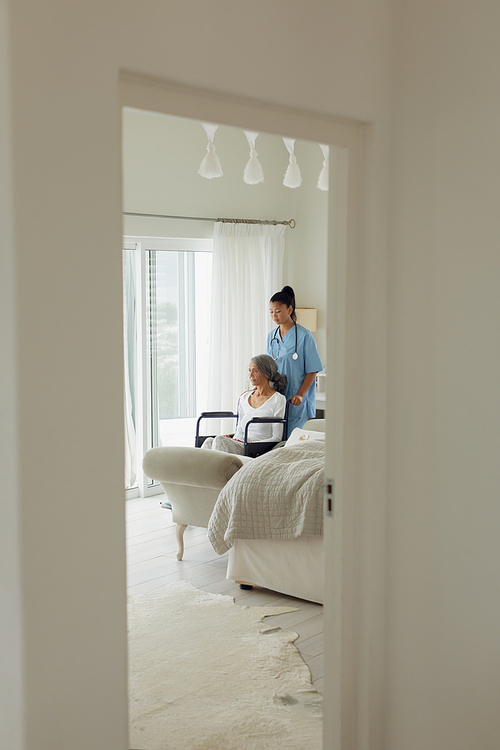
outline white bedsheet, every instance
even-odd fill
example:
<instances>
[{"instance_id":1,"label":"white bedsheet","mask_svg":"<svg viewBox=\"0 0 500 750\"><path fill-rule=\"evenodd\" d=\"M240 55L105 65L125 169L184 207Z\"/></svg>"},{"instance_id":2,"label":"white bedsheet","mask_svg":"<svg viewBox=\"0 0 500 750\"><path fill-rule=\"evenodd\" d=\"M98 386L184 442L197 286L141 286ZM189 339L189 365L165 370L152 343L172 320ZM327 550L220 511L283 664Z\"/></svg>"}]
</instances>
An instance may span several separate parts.
<instances>
[{"instance_id":1,"label":"white bedsheet","mask_svg":"<svg viewBox=\"0 0 500 750\"><path fill-rule=\"evenodd\" d=\"M276 449L248 463L237 472L221 491L209 521L208 537L217 554L222 554L232 547L235 539L290 539L303 535L315 536L323 533L323 496L324 456L325 446L323 441L312 441L308 443Z\"/></svg>"}]
</instances>

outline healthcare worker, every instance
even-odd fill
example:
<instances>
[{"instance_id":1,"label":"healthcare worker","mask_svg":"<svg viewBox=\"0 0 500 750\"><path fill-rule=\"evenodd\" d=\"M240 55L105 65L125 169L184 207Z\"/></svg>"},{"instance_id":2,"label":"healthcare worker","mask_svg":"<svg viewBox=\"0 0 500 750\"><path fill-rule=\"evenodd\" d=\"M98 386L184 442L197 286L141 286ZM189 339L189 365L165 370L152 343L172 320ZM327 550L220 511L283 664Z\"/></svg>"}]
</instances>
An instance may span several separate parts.
<instances>
[{"instance_id":1,"label":"healthcare worker","mask_svg":"<svg viewBox=\"0 0 500 750\"><path fill-rule=\"evenodd\" d=\"M322 371L322 364L318 354L315 340L310 331L297 323L295 308L295 295L291 286L286 286L270 298L270 314L275 326L268 335L266 353L275 359L279 372L287 376L287 385L285 395L290 404L288 415L288 437L296 427L302 427L310 419L315 417L316 409L316 398L315 381L317 372Z\"/></svg>"}]
</instances>

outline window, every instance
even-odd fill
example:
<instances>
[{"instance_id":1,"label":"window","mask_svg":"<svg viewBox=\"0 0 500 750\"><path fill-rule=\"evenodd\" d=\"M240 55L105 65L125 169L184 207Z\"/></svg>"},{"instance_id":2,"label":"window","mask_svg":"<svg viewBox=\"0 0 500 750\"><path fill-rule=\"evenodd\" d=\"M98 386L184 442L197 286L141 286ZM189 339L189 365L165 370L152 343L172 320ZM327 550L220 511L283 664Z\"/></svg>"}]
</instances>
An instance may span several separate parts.
<instances>
[{"instance_id":1,"label":"window","mask_svg":"<svg viewBox=\"0 0 500 750\"><path fill-rule=\"evenodd\" d=\"M126 488L147 494L146 480L141 477L140 460L147 449L161 445L192 445L196 418L206 406L206 365L208 358L208 347L212 254L212 240L199 240L144 238L126 238L124 244L124 304L125 368Z\"/></svg>"}]
</instances>

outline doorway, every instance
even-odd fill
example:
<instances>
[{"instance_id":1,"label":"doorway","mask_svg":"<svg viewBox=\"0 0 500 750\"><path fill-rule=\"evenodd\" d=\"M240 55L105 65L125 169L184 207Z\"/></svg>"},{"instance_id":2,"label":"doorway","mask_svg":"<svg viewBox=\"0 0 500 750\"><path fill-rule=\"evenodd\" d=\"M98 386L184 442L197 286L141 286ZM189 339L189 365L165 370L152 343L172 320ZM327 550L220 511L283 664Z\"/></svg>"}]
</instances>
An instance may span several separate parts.
<instances>
[{"instance_id":1,"label":"doorway","mask_svg":"<svg viewBox=\"0 0 500 750\"><path fill-rule=\"evenodd\" d=\"M357 389L359 376L358 353L347 346L355 337L359 279L356 273L357 194L360 127L356 124L271 105L228 97L125 74L121 82L121 106L170 115L294 137L331 145L330 188L328 196L328 267L326 276L328 295L327 326L328 333L327 370L329 374L327 389L327 454L325 472L331 492L326 501L325 529L325 666L324 697L326 706L324 722L324 748L348 747L344 743L353 731L356 700L354 695L357 634L353 593L355 587L357 536L355 520L357 512L356 505L345 500L357 498L357 477L346 450L346 436L350 447L358 440L356 416L358 407L348 396Z\"/></svg>"},{"instance_id":2,"label":"doorway","mask_svg":"<svg viewBox=\"0 0 500 750\"><path fill-rule=\"evenodd\" d=\"M283 184L290 155L281 136L261 132L256 139L258 157L264 168L264 179L255 185L244 182L244 168L249 158L249 147L243 129L217 125L215 144L224 172L218 179L202 178L197 169L206 152L207 138L201 122L127 107L122 114L124 229L123 259L124 291L127 477L127 497L136 486L144 493L147 483L141 475L140 462L147 449L161 445L192 445L196 418L203 410L234 408L239 394L248 388L246 369L251 356L264 350L267 336L273 326L267 310L270 296L287 283L295 289L297 308L312 308L318 311L317 320L305 321L299 318L312 310L298 310L299 320L313 331L325 375L326 368L327 246L328 191L317 187L318 177L324 171L325 155L319 144L296 139L293 148L301 171L301 185L294 189ZM232 395L225 392L218 407L208 393L210 352L208 328L212 304L211 269L214 222L209 216L241 217L283 222L283 248L258 256L266 268L253 279L251 267L242 272L244 280L231 276L234 286L228 328L224 335L231 352L234 385ZM217 299L231 291L221 289L212 302L217 308ZM251 324L261 333L248 336ZM233 336L238 331L245 331L245 336Z\"/></svg>"}]
</instances>

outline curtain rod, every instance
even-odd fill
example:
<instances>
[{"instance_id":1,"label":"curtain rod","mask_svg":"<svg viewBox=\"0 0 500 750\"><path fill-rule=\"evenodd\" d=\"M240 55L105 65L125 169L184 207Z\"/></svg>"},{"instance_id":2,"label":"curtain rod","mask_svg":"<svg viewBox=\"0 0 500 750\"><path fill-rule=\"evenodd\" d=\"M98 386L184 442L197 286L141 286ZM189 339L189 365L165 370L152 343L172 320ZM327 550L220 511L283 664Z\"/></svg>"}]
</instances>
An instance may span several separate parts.
<instances>
[{"instance_id":1,"label":"curtain rod","mask_svg":"<svg viewBox=\"0 0 500 750\"><path fill-rule=\"evenodd\" d=\"M174 219L215 222L226 223L262 224L267 225L276 225L281 224L289 226L292 230L297 225L294 219L287 221L266 220L250 219L245 219L209 218L199 217L177 216L152 214L129 212L123 212L123 215L140 217Z\"/></svg>"}]
</instances>

